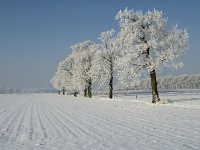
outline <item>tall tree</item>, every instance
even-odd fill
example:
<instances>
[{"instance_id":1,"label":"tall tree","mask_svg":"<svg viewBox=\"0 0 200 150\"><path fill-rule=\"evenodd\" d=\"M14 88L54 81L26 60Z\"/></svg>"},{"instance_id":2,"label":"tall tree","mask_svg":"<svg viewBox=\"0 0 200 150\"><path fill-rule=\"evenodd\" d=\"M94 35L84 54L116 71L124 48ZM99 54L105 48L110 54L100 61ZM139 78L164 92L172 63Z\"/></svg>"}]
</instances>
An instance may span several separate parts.
<instances>
[{"instance_id":1,"label":"tall tree","mask_svg":"<svg viewBox=\"0 0 200 150\"><path fill-rule=\"evenodd\" d=\"M117 14L116 19L119 21L120 29L118 40L121 50L121 55L123 56L119 62L121 66L122 66L124 70L126 75L122 76L125 78L130 75L132 75L136 77L140 77L144 72L148 70L150 77L151 81L152 95L152 103L156 103L160 101L160 100L157 88L156 74L156 70L162 67L169 67L178 68L182 66L182 63L177 63L179 57L183 55L185 50L188 48L188 35L186 31L179 29L177 25L170 28L167 26L167 19L164 17L162 12L156 10L150 11L143 13L141 11L137 11L125 9L124 12L120 10Z\"/></svg>"},{"instance_id":2,"label":"tall tree","mask_svg":"<svg viewBox=\"0 0 200 150\"><path fill-rule=\"evenodd\" d=\"M92 70L92 74L96 74L97 80L102 84L108 81L109 91L109 98L113 99L113 84L114 76L116 72L116 64L115 66L116 60L116 56L117 56L115 44L115 38L114 36L115 32L113 28L112 30L104 32L101 33L99 38L101 41L101 43L97 46L96 47L95 60L94 58L93 64L94 64L91 70Z\"/></svg>"}]
</instances>

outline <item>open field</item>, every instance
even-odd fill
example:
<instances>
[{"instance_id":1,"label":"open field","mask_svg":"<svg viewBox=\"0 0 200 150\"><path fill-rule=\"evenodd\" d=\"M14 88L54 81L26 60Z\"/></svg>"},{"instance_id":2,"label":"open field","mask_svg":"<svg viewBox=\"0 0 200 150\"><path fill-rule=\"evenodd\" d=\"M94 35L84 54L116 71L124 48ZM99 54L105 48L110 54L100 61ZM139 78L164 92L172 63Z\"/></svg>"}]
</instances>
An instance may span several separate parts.
<instances>
[{"instance_id":1,"label":"open field","mask_svg":"<svg viewBox=\"0 0 200 150\"><path fill-rule=\"evenodd\" d=\"M183 150L196 150L200 149L200 94L190 93L181 94L173 93L160 94L166 104L162 104L154 105L149 103L151 95L138 95L137 101L134 95L130 96L119 96L112 100L97 97L90 99L78 97L74 98L70 96L65 96L53 94L10 94L0 95L0 150L18 149L23 150L46 150L44 149L53 150L112 150L136 150L140 149L145 150L157 149L168 150L168 149Z\"/></svg>"}]
</instances>

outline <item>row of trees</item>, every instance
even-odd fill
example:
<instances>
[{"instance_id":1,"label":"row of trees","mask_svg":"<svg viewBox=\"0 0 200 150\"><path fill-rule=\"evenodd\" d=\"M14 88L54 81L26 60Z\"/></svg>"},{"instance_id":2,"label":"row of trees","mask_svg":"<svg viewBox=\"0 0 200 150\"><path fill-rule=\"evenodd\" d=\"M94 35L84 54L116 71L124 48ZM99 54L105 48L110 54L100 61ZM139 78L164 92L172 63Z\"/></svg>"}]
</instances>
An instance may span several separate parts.
<instances>
[{"instance_id":1,"label":"row of trees","mask_svg":"<svg viewBox=\"0 0 200 150\"><path fill-rule=\"evenodd\" d=\"M175 76L167 76L163 78L159 79L158 80L158 85L159 89L167 89L171 90L176 89L200 89L200 74L191 74L193 75L183 74L185 75Z\"/></svg>"},{"instance_id":2,"label":"row of trees","mask_svg":"<svg viewBox=\"0 0 200 150\"><path fill-rule=\"evenodd\" d=\"M6 94L21 93L19 94L24 93L52 93L56 92L55 89L40 88L36 88L22 89L18 89L7 87L0 86L0 94Z\"/></svg>"},{"instance_id":3,"label":"row of trees","mask_svg":"<svg viewBox=\"0 0 200 150\"><path fill-rule=\"evenodd\" d=\"M186 74L182 74L184 75L174 76L170 75L162 77L157 78L157 85L159 90L174 90L191 89L200 89L200 74L192 74L190 75ZM131 87L118 87L117 91L118 90L147 90L151 89L151 80L149 79L142 79L139 84Z\"/></svg>"},{"instance_id":4,"label":"row of trees","mask_svg":"<svg viewBox=\"0 0 200 150\"><path fill-rule=\"evenodd\" d=\"M109 98L113 98L113 84L122 84L127 86L132 85L138 85L143 77L150 76L152 95L152 103L156 103L160 100L157 88L156 74L156 70L166 67L178 68L182 66L182 63L177 62L179 57L183 55L188 46L188 35L186 31L179 29L177 25L170 28L167 25L167 20L161 11L156 10L145 12L125 9L124 11L119 11L116 16L116 20L118 21L120 30L117 34L114 29L101 33L99 39L99 43L94 43L90 41L86 41L72 45L72 54L58 64L58 69L51 81L54 87L59 90L64 87L75 92L78 90L84 91L84 96L92 97L92 84L105 85L106 83L109 87ZM117 80L114 83L113 80Z\"/></svg>"}]
</instances>

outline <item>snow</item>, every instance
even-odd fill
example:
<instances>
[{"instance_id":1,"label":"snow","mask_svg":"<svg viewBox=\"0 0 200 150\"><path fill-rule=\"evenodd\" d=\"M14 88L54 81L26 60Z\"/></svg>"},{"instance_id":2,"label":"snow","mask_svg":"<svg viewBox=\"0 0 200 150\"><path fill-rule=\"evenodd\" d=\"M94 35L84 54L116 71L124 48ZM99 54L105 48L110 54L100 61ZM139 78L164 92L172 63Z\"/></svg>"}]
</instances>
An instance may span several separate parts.
<instances>
[{"instance_id":1,"label":"snow","mask_svg":"<svg viewBox=\"0 0 200 150\"><path fill-rule=\"evenodd\" d=\"M95 97L91 99L79 97L75 98L71 96L65 96L53 94L8 94L0 95L0 150L7 150L12 149L17 150L46 150L107 150L136 150L140 149L145 150L158 150L179 149L183 150L190 149L200 149L200 101L200 94L194 93L169 93L165 94L160 94L161 99L167 104L149 104L151 96L146 94L138 95L136 101L135 95L125 96L118 96L111 100L107 98L99 97Z\"/></svg>"}]
</instances>

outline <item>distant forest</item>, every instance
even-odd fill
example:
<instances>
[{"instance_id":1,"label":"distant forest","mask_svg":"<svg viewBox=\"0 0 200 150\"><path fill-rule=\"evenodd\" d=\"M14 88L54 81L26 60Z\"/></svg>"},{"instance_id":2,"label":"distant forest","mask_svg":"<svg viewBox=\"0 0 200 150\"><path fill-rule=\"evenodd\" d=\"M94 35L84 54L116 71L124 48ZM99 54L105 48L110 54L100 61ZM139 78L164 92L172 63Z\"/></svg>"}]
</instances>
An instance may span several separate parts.
<instances>
[{"instance_id":1,"label":"distant forest","mask_svg":"<svg viewBox=\"0 0 200 150\"><path fill-rule=\"evenodd\" d=\"M184 75L174 76L170 75L161 77L157 79L158 90L173 90L190 89L200 89L200 74L190 74L192 75L186 74L182 74ZM140 81L139 85L123 88L124 89L116 88L119 90L150 90L151 88L151 84L150 79L145 79Z\"/></svg>"},{"instance_id":2,"label":"distant forest","mask_svg":"<svg viewBox=\"0 0 200 150\"><path fill-rule=\"evenodd\" d=\"M42 88L38 88L30 89L32 88L28 89L18 89L7 87L0 86L0 94L4 94L19 93L54 93L57 91L54 89L50 89Z\"/></svg>"}]
</instances>

